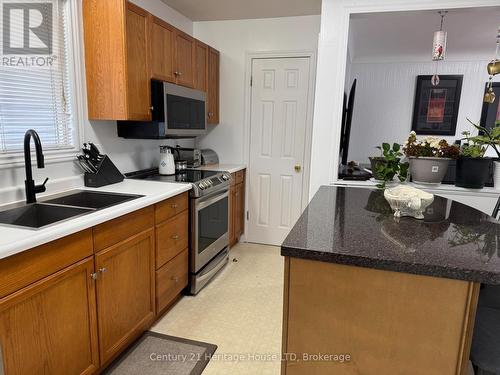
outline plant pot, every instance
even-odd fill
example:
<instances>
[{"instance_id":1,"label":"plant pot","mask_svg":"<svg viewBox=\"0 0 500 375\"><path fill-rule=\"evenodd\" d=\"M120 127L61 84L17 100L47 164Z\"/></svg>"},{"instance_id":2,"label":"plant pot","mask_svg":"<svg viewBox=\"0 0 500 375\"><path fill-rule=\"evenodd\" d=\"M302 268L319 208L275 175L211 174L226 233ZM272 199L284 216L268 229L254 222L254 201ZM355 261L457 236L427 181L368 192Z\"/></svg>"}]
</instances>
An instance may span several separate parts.
<instances>
[{"instance_id":1,"label":"plant pot","mask_svg":"<svg viewBox=\"0 0 500 375\"><path fill-rule=\"evenodd\" d=\"M494 188L498 190L500 190L500 161L493 161L493 172L494 170L493 176Z\"/></svg>"},{"instance_id":2,"label":"plant pot","mask_svg":"<svg viewBox=\"0 0 500 375\"><path fill-rule=\"evenodd\" d=\"M370 159L372 173L374 178L379 181L383 179L377 172L377 170L378 166L382 164L386 164L387 162L384 157L369 157L369 161Z\"/></svg>"},{"instance_id":3,"label":"plant pot","mask_svg":"<svg viewBox=\"0 0 500 375\"><path fill-rule=\"evenodd\" d=\"M479 189L483 188L489 176L490 164L493 161L489 158L480 158L462 157L462 156L457 159L456 174L456 181L455 185L459 187Z\"/></svg>"},{"instance_id":4,"label":"plant pot","mask_svg":"<svg viewBox=\"0 0 500 375\"><path fill-rule=\"evenodd\" d=\"M447 171L450 159L449 158L427 157L409 157L410 169L410 174L412 178L413 182L417 183L430 184L440 184L442 181Z\"/></svg>"}]
</instances>

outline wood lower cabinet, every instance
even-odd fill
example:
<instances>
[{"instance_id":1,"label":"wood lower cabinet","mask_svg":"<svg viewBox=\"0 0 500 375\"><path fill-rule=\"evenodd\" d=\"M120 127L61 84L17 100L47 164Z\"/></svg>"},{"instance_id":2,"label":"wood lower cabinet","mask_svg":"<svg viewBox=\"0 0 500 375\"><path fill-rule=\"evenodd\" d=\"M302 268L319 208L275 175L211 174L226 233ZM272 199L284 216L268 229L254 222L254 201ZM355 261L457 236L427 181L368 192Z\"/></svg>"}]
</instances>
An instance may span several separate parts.
<instances>
[{"instance_id":1,"label":"wood lower cabinet","mask_svg":"<svg viewBox=\"0 0 500 375\"><path fill-rule=\"evenodd\" d=\"M177 298L188 282L188 194L184 193L151 206L138 210L85 230L0 260L0 374L15 375L35 374L60 375L93 374L101 371L153 323L157 314L156 306L163 313ZM156 264L156 239L160 243L161 264Z\"/></svg>"},{"instance_id":2,"label":"wood lower cabinet","mask_svg":"<svg viewBox=\"0 0 500 375\"><path fill-rule=\"evenodd\" d=\"M244 232L245 214L245 169L232 174L230 193L230 206L229 229L229 244L232 246L237 243Z\"/></svg>"},{"instance_id":3,"label":"wood lower cabinet","mask_svg":"<svg viewBox=\"0 0 500 375\"><path fill-rule=\"evenodd\" d=\"M220 53L216 50L210 46L209 50L208 65L208 82L207 105L207 122L210 124L218 124L220 120L219 110L220 102L219 104L220 90Z\"/></svg>"},{"instance_id":4,"label":"wood lower cabinet","mask_svg":"<svg viewBox=\"0 0 500 375\"><path fill-rule=\"evenodd\" d=\"M93 374L99 367L96 322L95 284L90 276L94 271L93 257L89 257L20 290L0 300L0 343L3 360L3 369L0 373L9 375L48 374Z\"/></svg>"},{"instance_id":5,"label":"wood lower cabinet","mask_svg":"<svg viewBox=\"0 0 500 375\"><path fill-rule=\"evenodd\" d=\"M154 232L152 228L127 239L96 254L96 270L99 341L101 361L104 365L129 344L151 324L155 316L154 295Z\"/></svg>"},{"instance_id":6,"label":"wood lower cabinet","mask_svg":"<svg viewBox=\"0 0 500 375\"><path fill-rule=\"evenodd\" d=\"M188 284L188 250L187 248L166 264L156 271L156 307L158 312L160 313L172 303L180 293Z\"/></svg>"},{"instance_id":7,"label":"wood lower cabinet","mask_svg":"<svg viewBox=\"0 0 500 375\"><path fill-rule=\"evenodd\" d=\"M150 65L151 69L151 78L175 83L176 78L175 74L175 28L157 17L151 15L150 20L150 30L151 34L150 41L150 51L151 61Z\"/></svg>"}]
</instances>

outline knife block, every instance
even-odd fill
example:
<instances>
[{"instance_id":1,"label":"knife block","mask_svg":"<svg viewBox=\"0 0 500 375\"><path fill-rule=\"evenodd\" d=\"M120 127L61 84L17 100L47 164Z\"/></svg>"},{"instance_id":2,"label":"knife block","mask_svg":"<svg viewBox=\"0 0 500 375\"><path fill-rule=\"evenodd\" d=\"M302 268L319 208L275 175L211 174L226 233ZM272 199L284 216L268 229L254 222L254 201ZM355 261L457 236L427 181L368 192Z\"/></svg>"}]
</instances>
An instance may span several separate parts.
<instances>
[{"instance_id":1,"label":"knife block","mask_svg":"<svg viewBox=\"0 0 500 375\"><path fill-rule=\"evenodd\" d=\"M87 187L92 187L96 188L124 181L124 177L111 160L106 154L103 159L99 165L97 172L93 173L85 172L84 177L84 185Z\"/></svg>"}]
</instances>

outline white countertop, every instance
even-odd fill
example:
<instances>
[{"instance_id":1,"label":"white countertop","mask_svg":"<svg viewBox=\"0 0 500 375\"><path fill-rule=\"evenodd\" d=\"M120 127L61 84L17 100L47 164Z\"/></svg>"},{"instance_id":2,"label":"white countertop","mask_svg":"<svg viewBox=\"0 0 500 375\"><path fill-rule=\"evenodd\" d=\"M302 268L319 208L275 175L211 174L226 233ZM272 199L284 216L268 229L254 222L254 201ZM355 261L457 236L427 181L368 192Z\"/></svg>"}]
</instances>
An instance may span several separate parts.
<instances>
[{"instance_id":1,"label":"white countertop","mask_svg":"<svg viewBox=\"0 0 500 375\"><path fill-rule=\"evenodd\" d=\"M146 207L191 189L191 184L148 181L125 179L123 182L106 186L101 188L92 188L80 187L79 189L118 193L145 195L136 199L70 219L39 229L29 229L0 225L0 259L29 249L86 229L139 209Z\"/></svg>"},{"instance_id":2,"label":"white countertop","mask_svg":"<svg viewBox=\"0 0 500 375\"><path fill-rule=\"evenodd\" d=\"M230 173L234 173L244 169L246 168L246 165L241 164L214 164L210 165L205 165L195 169L205 170L220 171L226 171Z\"/></svg>"}]
</instances>

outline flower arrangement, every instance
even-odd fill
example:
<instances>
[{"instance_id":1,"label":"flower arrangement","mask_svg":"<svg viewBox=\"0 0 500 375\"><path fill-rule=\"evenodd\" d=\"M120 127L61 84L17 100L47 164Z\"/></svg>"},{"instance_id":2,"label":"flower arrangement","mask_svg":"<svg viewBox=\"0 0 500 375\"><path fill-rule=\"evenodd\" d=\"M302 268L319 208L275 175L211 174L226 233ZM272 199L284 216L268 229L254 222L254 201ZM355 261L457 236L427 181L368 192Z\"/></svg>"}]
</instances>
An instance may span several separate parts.
<instances>
[{"instance_id":1,"label":"flower arrangement","mask_svg":"<svg viewBox=\"0 0 500 375\"><path fill-rule=\"evenodd\" d=\"M445 139L431 136L418 140L415 132L411 131L408 138L404 143L403 150L404 154L408 157L426 157L449 158L454 159L458 158L460 151L459 147L455 145L449 145Z\"/></svg>"}]
</instances>

